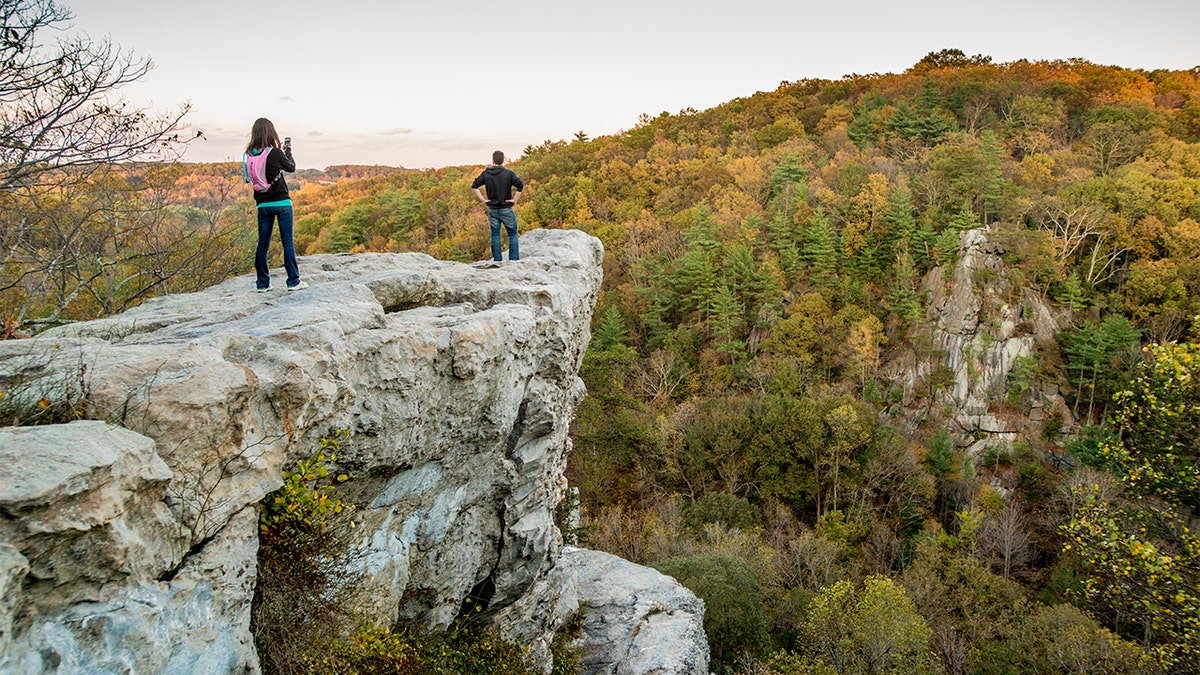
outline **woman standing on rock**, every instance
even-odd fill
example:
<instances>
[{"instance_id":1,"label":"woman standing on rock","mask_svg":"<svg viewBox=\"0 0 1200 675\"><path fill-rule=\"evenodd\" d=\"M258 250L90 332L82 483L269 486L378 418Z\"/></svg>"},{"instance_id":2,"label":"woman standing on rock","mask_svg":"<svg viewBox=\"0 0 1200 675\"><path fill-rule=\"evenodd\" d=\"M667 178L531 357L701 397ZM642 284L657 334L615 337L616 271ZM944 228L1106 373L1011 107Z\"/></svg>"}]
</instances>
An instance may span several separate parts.
<instances>
[{"instance_id":1,"label":"woman standing on rock","mask_svg":"<svg viewBox=\"0 0 1200 675\"><path fill-rule=\"evenodd\" d=\"M270 290L270 278L267 257L274 221L278 221L280 238L283 249L284 265L287 275L286 284L288 292L307 288L307 284L300 279L293 243L293 213L292 204L283 173L294 172L296 168L291 149L291 138L286 138L282 144L272 122L265 118L259 118L254 123L243 160L245 181L252 184L257 207L258 241L255 256L256 288L259 293Z\"/></svg>"}]
</instances>

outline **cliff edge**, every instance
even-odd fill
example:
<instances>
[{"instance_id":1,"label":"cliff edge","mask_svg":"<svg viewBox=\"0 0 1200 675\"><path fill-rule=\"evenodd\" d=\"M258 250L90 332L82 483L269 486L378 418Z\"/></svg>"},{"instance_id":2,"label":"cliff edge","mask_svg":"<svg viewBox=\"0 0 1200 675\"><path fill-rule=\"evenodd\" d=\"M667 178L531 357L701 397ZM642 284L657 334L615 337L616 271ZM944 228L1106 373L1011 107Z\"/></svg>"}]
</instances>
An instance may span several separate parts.
<instances>
[{"instance_id":1,"label":"cliff edge","mask_svg":"<svg viewBox=\"0 0 1200 675\"><path fill-rule=\"evenodd\" d=\"M460 264L416 254L319 255L301 259L307 291L255 293L249 277L235 278L200 293L160 297L116 317L69 326L26 340L0 343L0 385L10 404L80 407L92 421L0 429L0 670L20 672L258 672L249 625L258 539L256 503L281 484L281 470L313 455L324 437L344 436L335 469L354 475L346 484L359 530L354 560L373 606L364 609L384 621L420 622L435 630L451 624L468 597L505 621L505 632L541 641L565 619L500 610L540 604L524 596L551 573L563 547L552 516L566 486L562 471L570 448L567 427L585 391L578 373L600 284L603 251L599 240L577 231L534 230L521 237L525 255L520 262ZM701 632L688 668L655 672L706 672L708 652ZM687 629L694 640L703 609L689 601Z\"/></svg>"}]
</instances>

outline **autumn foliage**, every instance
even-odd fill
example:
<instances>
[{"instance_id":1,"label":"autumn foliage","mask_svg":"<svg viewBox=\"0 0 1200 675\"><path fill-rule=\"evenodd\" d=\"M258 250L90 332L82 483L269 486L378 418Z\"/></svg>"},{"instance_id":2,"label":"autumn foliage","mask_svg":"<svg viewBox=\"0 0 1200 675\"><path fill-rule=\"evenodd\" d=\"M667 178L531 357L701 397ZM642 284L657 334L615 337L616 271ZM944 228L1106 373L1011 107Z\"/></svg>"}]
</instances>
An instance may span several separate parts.
<instances>
[{"instance_id":1,"label":"autumn foliage","mask_svg":"<svg viewBox=\"0 0 1200 675\"><path fill-rule=\"evenodd\" d=\"M1195 672L1198 560L1196 343L1200 336L1200 73L1102 66L1079 60L996 62L950 50L932 53L903 73L794 81L708 109L642 116L628 131L589 140L586 134L526 148L512 165L528 186L516 209L523 228L579 228L605 243L604 284L582 370L590 395L579 405L568 478L582 493L585 544L676 573L703 596L719 672ZM916 382L916 400L906 400L894 372L937 347L922 341L928 283L955 264L963 231L984 228L1001 249L1009 282L1052 306L1065 329L1014 366L992 395L995 415L1026 415L1027 392L1036 387L1061 392L1063 413L1046 420L1042 430L970 455L933 401L953 375L935 368ZM418 171L360 166L301 172L290 183L296 208L295 242L299 252L417 251L460 262L488 258L486 217L468 189L480 166ZM147 190L106 194L106 206L94 215L84 208L88 195L41 194L37 209L69 208L80 223L117 221L114 195L157 215L150 232L207 232L230 237L236 269L212 268L215 277L250 271L250 252L235 228L252 229L249 194L234 163L170 167L170 180L114 174L115 186L144 180ZM30 277L9 260L4 318L27 328L42 312L60 320L95 316L156 293L189 289L176 275L143 292L80 291L67 303L32 298ZM981 287L995 271L976 271Z\"/></svg>"}]
</instances>

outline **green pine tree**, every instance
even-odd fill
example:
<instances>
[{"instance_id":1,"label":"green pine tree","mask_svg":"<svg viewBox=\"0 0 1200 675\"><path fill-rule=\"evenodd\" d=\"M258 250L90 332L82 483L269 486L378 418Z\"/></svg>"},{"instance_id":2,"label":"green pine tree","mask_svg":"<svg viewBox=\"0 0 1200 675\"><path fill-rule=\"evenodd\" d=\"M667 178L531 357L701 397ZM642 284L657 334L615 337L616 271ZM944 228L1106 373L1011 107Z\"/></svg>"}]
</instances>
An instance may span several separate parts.
<instances>
[{"instance_id":1,"label":"green pine tree","mask_svg":"<svg viewBox=\"0 0 1200 675\"><path fill-rule=\"evenodd\" d=\"M927 77L922 84L922 89L918 98L916 113L916 126L919 137L927 144L932 144L954 128L955 124L953 117L943 109L944 100L931 79Z\"/></svg>"},{"instance_id":2,"label":"green pine tree","mask_svg":"<svg viewBox=\"0 0 1200 675\"><path fill-rule=\"evenodd\" d=\"M884 125L887 132L891 135L904 139L915 139L921 137L921 123L917 114L906 103L902 102L896 106L895 110Z\"/></svg>"},{"instance_id":3,"label":"green pine tree","mask_svg":"<svg viewBox=\"0 0 1200 675\"><path fill-rule=\"evenodd\" d=\"M1084 295L1084 289L1078 273L1073 271L1070 275L1063 283L1061 288L1055 298L1060 304L1074 312L1081 310L1086 306L1086 301Z\"/></svg>"},{"instance_id":4,"label":"green pine tree","mask_svg":"<svg viewBox=\"0 0 1200 675\"><path fill-rule=\"evenodd\" d=\"M712 315L711 322L713 339L719 353L736 356L745 350L745 342L740 339L745 321L741 302L731 288L723 284L714 295L712 301Z\"/></svg>"},{"instance_id":5,"label":"green pine tree","mask_svg":"<svg viewBox=\"0 0 1200 675\"><path fill-rule=\"evenodd\" d=\"M938 235L927 215L921 219L919 227L913 235L910 250L917 268L922 273L928 270L935 263L934 247Z\"/></svg>"},{"instance_id":6,"label":"green pine tree","mask_svg":"<svg viewBox=\"0 0 1200 675\"><path fill-rule=\"evenodd\" d=\"M827 288L836 284L838 271L838 252L829 216L822 211L817 211L810 220L805 232L804 260L814 286L821 288Z\"/></svg>"},{"instance_id":7,"label":"green pine tree","mask_svg":"<svg viewBox=\"0 0 1200 675\"><path fill-rule=\"evenodd\" d=\"M726 246L721 267L723 279L740 303L745 316L751 316L756 313L761 294L761 281L753 254L744 242L737 241Z\"/></svg>"},{"instance_id":8,"label":"green pine tree","mask_svg":"<svg viewBox=\"0 0 1200 675\"><path fill-rule=\"evenodd\" d=\"M1001 173L1001 166L1003 162L1004 152L994 132L986 129L980 136L980 152L984 160L981 170L981 176L982 182L980 195L983 207L981 220L984 225L993 222L1002 209L1006 188L1006 182Z\"/></svg>"},{"instance_id":9,"label":"green pine tree","mask_svg":"<svg viewBox=\"0 0 1200 675\"><path fill-rule=\"evenodd\" d=\"M859 148L866 148L879 142L880 117L882 102L876 98L859 104L856 109L855 116L847 128L847 134L851 141Z\"/></svg>"},{"instance_id":10,"label":"green pine tree","mask_svg":"<svg viewBox=\"0 0 1200 675\"><path fill-rule=\"evenodd\" d=\"M913 213L914 209L911 192L906 185L901 184L890 193L888 199L888 207L885 217L889 227L880 244L878 254L881 260L888 264L895 260L899 252L898 247L902 241L906 245L911 242L916 230L916 220Z\"/></svg>"},{"instance_id":11,"label":"green pine tree","mask_svg":"<svg viewBox=\"0 0 1200 675\"><path fill-rule=\"evenodd\" d=\"M770 249L775 252L779 263L780 270L789 278L793 277L799 269L800 263L800 256L795 233L792 227L790 215L781 210L777 212L775 216L766 226Z\"/></svg>"},{"instance_id":12,"label":"green pine tree","mask_svg":"<svg viewBox=\"0 0 1200 675\"><path fill-rule=\"evenodd\" d=\"M770 201L782 212L790 215L796 201L805 197L806 190L804 181L807 175L807 171L799 159L793 156L786 156L776 167L771 177L770 184Z\"/></svg>"},{"instance_id":13,"label":"green pine tree","mask_svg":"<svg viewBox=\"0 0 1200 675\"><path fill-rule=\"evenodd\" d=\"M712 254L701 245L687 251L678 261L675 280L677 294L683 301L681 309L685 312L698 311L702 318L708 316L711 310L711 302L719 287L717 272L712 260Z\"/></svg>"},{"instance_id":14,"label":"green pine tree","mask_svg":"<svg viewBox=\"0 0 1200 675\"><path fill-rule=\"evenodd\" d=\"M615 303L610 305L601 313L599 322L590 344L591 348L600 351L605 351L617 346L624 345L628 337L628 328L620 309Z\"/></svg>"},{"instance_id":15,"label":"green pine tree","mask_svg":"<svg viewBox=\"0 0 1200 675\"><path fill-rule=\"evenodd\" d=\"M947 229L953 231L957 237L957 233L977 228L980 223L975 214L965 208L954 215L949 222Z\"/></svg>"},{"instance_id":16,"label":"green pine tree","mask_svg":"<svg viewBox=\"0 0 1200 675\"><path fill-rule=\"evenodd\" d=\"M915 324L921 317L922 309L920 297L916 291L917 281L917 273L912 261L907 241L903 241L897 248L896 260L893 266L891 275L892 283L888 298L889 310L901 316L911 325Z\"/></svg>"}]
</instances>

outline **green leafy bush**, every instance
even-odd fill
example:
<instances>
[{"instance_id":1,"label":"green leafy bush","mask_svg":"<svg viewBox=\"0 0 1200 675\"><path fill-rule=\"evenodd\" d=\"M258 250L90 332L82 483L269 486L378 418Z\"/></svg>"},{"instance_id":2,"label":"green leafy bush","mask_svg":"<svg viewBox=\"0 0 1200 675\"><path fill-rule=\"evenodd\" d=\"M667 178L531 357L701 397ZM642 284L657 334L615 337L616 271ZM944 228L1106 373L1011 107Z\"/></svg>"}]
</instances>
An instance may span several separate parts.
<instances>
[{"instance_id":1,"label":"green leafy bush","mask_svg":"<svg viewBox=\"0 0 1200 675\"><path fill-rule=\"evenodd\" d=\"M974 671L980 674L1018 672L1041 673L1152 673L1155 669L1142 647L1122 639L1073 606L1061 604L1056 606L1041 606L1017 624L1006 627L1010 638L1003 642L987 642L971 658Z\"/></svg>"},{"instance_id":2,"label":"green leafy bush","mask_svg":"<svg viewBox=\"0 0 1200 675\"><path fill-rule=\"evenodd\" d=\"M338 439L322 439L320 449L311 459L299 461L295 470L283 472L284 485L260 501L260 540L257 581L251 612L251 626L264 672L288 675L313 672L313 664L321 660L325 651L345 638L361 620L354 610L358 574L351 573L347 563L348 542L343 533L350 528L349 506L338 497L336 484L349 478L344 474L331 476L327 463L335 460Z\"/></svg>"},{"instance_id":3,"label":"green leafy bush","mask_svg":"<svg viewBox=\"0 0 1200 675\"><path fill-rule=\"evenodd\" d=\"M434 673L450 675L540 675L540 671L521 647L503 640L494 634L465 621L457 623L443 634L432 634L408 630L394 631L385 627L363 625L348 639L331 645L317 657L309 659L307 665L313 675L421 675Z\"/></svg>"},{"instance_id":4,"label":"green leafy bush","mask_svg":"<svg viewBox=\"0 0 1200 675\"><path fill-rule=\"evenodd\" d=\"M806 659L794 653L785 651L780 651L773 654L760 666L765 672L761 675L838 675L838 671L823 662Z\"/></svg>"},{"instance_id":5,"label":"green leafy bush","mask_svg":"<svg viewBox=\"0 0 1200 675\"><path fill-rule=\"evenodd\" d=\"M672 558L656 567L662 573L673 577L703 600L705 604L704 624L714 665L731 665L741 652L760 653L768 647L768 626L762 590L750 566L740 558L718 555L697 556Z\"/></svg>"},{"instance_id":6,"label":"green leafy bush","mask_svg":"<svg viewBox=\"0 0 1200 675\"><path fill-rule=\"evenodd\" d=\"M705 524L714 523L722 523L726 528L748 529L761 526L763 520L761 511L747 500L728 493L719 492L709 494L689 504L685 511L685 523L688 529L694 533L700 532Z\"/></svg>"},{"instance_id":7,"label":"green leafy bush","mask_svg":"<svg viewBox=\"0 0 1200 675\"><path fill-rule=\"evenodd\" d=\"M902 587L886 577L874 576L867 578L860 589L848 581L841 581L822 590L812 602L802 628L806 652L841 673L893 673L938 672L940 664L931 648L932 631Z\"/></svg>"},{"instance_id":8,"label":"green leafy bush","mask_svg":"<svg viewBox=\"0 0 1200 675\"><path fill-rule=\"evenodd\" d=\"M260 504L259 527L265 540L276 546L297 549L303 549L323 536L342 512L347 508L347 504L337 497L336 485L349 479L350 475L343 472L331 477L327 463L336 461L336 451L340 445L337 439L321 438L319 451L311 459L299 461L295 470L283 472L284 485L266 496Z\"/></svg>"}]
</instances>

